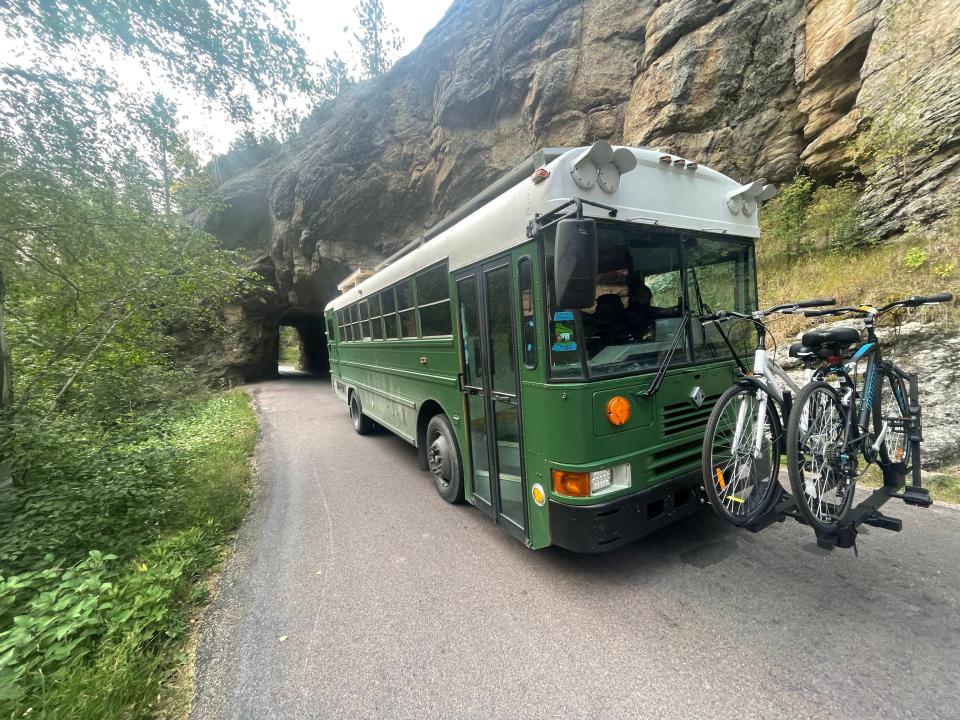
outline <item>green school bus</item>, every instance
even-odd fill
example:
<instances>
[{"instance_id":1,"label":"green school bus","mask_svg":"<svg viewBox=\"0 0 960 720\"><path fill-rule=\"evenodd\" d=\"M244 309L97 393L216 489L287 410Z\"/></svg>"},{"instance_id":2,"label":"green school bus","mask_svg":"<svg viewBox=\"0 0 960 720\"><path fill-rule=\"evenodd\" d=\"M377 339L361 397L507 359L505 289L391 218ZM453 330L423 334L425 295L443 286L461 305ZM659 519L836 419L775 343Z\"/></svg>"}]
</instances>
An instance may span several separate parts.
<instances>
[{"instance_id":1,"label":"green school bus","mask_svg":"<svg viewBox=\"0 0 960 720\"><path fill-rule=\"evenodd\" d=\"M730 353L717 331L695 320L713 308L745 312L756 308L755 250L758 204L773 192L762 180L743 185L705 166L656 149L615 147L601 141L587 148L544 148L400 251L329 304L325 311L333 392L347 404L355 430L364 435L378 424L416 445L420 467L430 471L439 494L448 502L467 501L532 549L555 545L583 553L610 550L695 511L701 505L699 467L704 428L714 402L734 379ZM731 336L745 356L752 351L752 328Z\"/></svg>"}]
</instances>

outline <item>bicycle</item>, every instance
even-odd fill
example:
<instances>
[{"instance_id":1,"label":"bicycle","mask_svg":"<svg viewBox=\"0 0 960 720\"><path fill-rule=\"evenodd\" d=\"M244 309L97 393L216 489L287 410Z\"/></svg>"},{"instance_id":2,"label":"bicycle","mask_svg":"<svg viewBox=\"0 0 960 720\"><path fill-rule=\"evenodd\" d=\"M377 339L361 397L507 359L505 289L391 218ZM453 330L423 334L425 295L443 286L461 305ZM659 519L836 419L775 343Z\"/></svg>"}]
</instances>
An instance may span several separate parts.
<instances>
[{"instance_id":1,"label":"bicycle","mask_svg":"<svg viewBox=\"0 0 960 720\"><path fill-rule=\"evenodd\" d=\"M706 427L702 458L704 489L708 500L718 516L742 528L768 513L778 497L780 462L783 447L783 428L792 407L792 393L800 392L800 387L767 352L766 342L768 330L762 319L775 313L792 314L804 309L835 304L836 299L819 299L787 303L748 313L720 311L699 318L703 325L714 324L740 370L740 379L719 398L711 413ZM752 370L748 370L722 328L722 323L732 320L750 320L756 328L757 338ZM804 362L804 384L814 379L816 356L798 343L791 346L788 354ZM782 390L775 379L786 387Z\"/></svg>"},{"instance_id":2,"label":"bicycle","mask_svg":"<svg viewBox=\"0 0 960 720\"><path fill-rule=\"evenodd\" d=\"M788 418L786 438L788 474L794 501L804 521L816 531L820 545L854 546L858 524L865 523L899 531L901 522L880 514L879 507L891 497L897 497L909 504L928 508L931 503L928 490L922 487L920 453L922 434L918 377L883 359L874 327L876 318L897 307L911 307L953 301L951 292L928 296L915 296L879 307L866 306L804 311L806 317L859 313L864 319L867 340L861 344L861 333L855 328L816 329L803 335L802 343L827 364L824 378L806 385L796 397L795 408L803 408ZM856 507L852 506L857 482L862 472L860 457L867 463L880 465L884 485ZM868 360L862 384L858 387L855 374L860 359ZM905 489L907 473L912 475L911 487ZM834 384L824 381L830 376L837 378Z\"/></svg>"}]
</instances>

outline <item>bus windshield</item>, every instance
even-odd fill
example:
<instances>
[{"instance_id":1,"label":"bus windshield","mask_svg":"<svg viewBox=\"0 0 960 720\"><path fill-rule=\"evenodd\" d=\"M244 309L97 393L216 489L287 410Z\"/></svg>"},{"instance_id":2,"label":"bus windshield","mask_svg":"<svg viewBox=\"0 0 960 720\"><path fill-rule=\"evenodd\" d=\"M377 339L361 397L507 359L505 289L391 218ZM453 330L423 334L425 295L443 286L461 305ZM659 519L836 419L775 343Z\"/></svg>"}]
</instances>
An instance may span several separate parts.
<instances>
[{"instance_id":1,"label":"bus windshield","mask_svg":"<svg viewBox=\"0 0 960 720\"><path fill-rule=\"evenodd\" d=\"M554 235L549 231L544 240L550 311L548 345L553 379L587 379L649 371L659 366L680 327L685 309L692 314L685 343L673 355L672 364L677 365L728 358L730 353L715 327L702 327L695 316L720 309L747 312L756 308L755 282L752 241L659 230L621 222L598 222L599 261L595 305L582 311L556 307L553 283ZM725 329L738 352L745 356L752 350L753 328L751 323L736 323Z\"/></svg>"}]
</instances>

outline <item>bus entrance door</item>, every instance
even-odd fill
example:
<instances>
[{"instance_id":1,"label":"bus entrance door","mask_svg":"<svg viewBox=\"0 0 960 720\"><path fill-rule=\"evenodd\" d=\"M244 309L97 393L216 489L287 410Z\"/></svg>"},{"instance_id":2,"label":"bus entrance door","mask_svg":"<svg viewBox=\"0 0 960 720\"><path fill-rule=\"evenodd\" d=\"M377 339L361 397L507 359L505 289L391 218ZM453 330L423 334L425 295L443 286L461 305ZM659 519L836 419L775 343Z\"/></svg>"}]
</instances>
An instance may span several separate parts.
<instances>
[{"instance_id":1,"label":"bus entrance door","mask_svg":"<svg viewBox=\"0 0 960 720\"><path fill-rule=\"evenodd\" d=\"M506 258L478 266L457 276L462 361L464 370L463 387L472 473L474 503L520 539L526 539L525 493L523 489L518 378L510 259Z\"/></svg>"}]
</instances>

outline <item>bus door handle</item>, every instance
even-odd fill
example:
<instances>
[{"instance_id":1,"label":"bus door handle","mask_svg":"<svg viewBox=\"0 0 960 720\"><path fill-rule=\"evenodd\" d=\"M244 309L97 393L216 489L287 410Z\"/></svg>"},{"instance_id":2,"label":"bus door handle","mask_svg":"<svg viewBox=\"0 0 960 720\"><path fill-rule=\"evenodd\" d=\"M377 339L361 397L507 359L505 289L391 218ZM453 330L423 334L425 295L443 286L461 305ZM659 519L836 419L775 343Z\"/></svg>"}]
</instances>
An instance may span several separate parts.
<instances>
[{"instance_id":1,"label":"bus door handle","mask_svg":"<svg viewBox=\"0 0 960 720\"><path fill-rule=\"evenodd\" d=\"M513 395L501 392L491 392L491 396L494 400L510 404L514 404L516 401L516 397Z\"/></svg>"}]
</instances>

